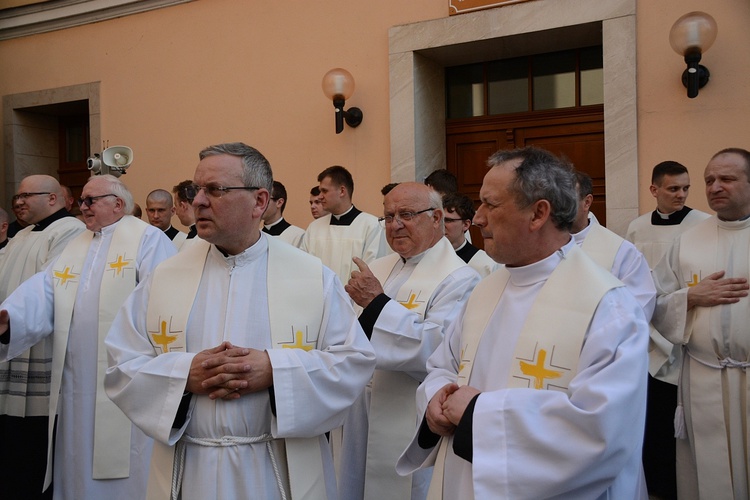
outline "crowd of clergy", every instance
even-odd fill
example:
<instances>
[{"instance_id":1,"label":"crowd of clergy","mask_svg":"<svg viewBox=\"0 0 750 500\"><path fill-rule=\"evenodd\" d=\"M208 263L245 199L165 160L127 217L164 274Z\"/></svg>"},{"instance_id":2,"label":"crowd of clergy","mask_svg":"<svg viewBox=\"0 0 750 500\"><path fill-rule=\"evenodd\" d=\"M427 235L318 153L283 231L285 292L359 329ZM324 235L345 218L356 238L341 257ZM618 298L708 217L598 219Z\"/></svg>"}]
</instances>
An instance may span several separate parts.
<instances>
[{"instance_id":1,"label":"crowd of clergy","mask_svg":"<svg viewBox=\"0 0 750 500\"><path fill-rule=\"evenodd\" d=\"M561 158L535 147L499 151L489 157L477 208L446 169L435 170L422 182L391 183L383 188L383 215L363 212L353 204L354 178L342 165L322 170L308 197L313 221L304 229L284 219L289 194L261 152L245 143L224 143L202 149L192 178L147 194L143 222L129 188L117 176L91 176L77 199L55 177L34 174L23 178L11 203L16 221L0 208L0 461L2 498L17 499L431 499L750 499L750 385L746 379L750 360L750 151L725 148L708 160L703 177L710 214L686 206L691 181L686 166L670 160L654 166L650 189L657 207L630 222L625 239L604 227L593 213L593 179ZM484 244L471 242L471 226ZM186 232L171 225L175 215Z\"/></svg>"}]
</instances>

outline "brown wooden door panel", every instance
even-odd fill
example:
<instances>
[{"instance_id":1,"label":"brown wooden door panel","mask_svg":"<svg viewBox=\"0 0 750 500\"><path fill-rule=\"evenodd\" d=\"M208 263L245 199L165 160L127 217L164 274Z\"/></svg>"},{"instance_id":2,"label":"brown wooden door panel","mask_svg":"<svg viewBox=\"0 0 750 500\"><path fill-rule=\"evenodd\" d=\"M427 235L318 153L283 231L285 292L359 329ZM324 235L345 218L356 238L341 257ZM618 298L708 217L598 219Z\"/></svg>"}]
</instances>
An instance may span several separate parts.
<instances>
[{"instance_id":1,"label":"brown wooden door panel","mask_svg":"<svg viewBox=\"0 0 750 500\"><path fill-rule=\"evenodd\" d=\"M476 120L455 121L447 123L447 169L458 177L459 191L471 197L478 207L479 192L483 178L487 170L486 162L489 156L498 150L533 145L546 149L557 155L562 155L572 162L576 168L589 174L592 178L594 190L594 200L592 211L602 224L606 224L606 205L605 192L603 108L597 107L568 113L560 110L543 113L531 113L508 118L483 118ZM483 248L482 240L476 228L472 228L472 242Z\"/></svg>"},{"instance_id":2,"label":"brown wooden door panel","mask_svg":"<svg viewBox=\"0 0 750 500\"><path fill-rule=\"evenodd\" d=\"M519 147L532 145L544 148L555 154L566 158L573 164L575 168L586 173L591 176L594 189L594 199L591 210L596 216L602 225L606 225L606 212L604 158L604 142L603 123L587 123L567 126L561 125L542 127L525 128L516 131L516 140Z\"/></svg>"}]
</instances>

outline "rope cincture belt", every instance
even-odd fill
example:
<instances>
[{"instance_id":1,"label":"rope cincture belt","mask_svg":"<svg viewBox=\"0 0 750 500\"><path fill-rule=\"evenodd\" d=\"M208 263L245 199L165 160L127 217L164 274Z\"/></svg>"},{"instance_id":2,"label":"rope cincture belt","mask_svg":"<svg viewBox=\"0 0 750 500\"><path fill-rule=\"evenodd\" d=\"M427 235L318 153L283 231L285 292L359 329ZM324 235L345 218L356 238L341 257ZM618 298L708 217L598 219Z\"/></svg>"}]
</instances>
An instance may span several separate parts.
<instances>
[{"instance_id":1,"label":"rope cincture belt","mask_svg":"<svg viewBox=\"0 0 750 500\"><path fill-rule=\"evenodd\" d=\"M186 445L189 444L212 447L224 447L257 444L265 442L271 461L274 473L281 496L283 500L287 499L284 486L279 471L275 455L271 443L274 439L270 433L266 433L259 436L251 437L225 436L218 438L197 438L184 434L176 444L175 457L176 462L173 470L171 500L177 500L182 484L183 479Z\"/></svg>"},{"instance_id":2,"label":"rope cincture belt","mask_svg":"<svg viewBox=\"0 0 750 500\"><path fill-rule=\"evenodd\" d=\"M699 363L705 366L716 369L734 368L738 368L745 369L750 368L750 362L746 361L741 361L735 360L729 357L720 360L716 360L718 364L711 363L701 359L695 356L687 349L686 351L690 357Z\"/></svg>"}]
</instances>

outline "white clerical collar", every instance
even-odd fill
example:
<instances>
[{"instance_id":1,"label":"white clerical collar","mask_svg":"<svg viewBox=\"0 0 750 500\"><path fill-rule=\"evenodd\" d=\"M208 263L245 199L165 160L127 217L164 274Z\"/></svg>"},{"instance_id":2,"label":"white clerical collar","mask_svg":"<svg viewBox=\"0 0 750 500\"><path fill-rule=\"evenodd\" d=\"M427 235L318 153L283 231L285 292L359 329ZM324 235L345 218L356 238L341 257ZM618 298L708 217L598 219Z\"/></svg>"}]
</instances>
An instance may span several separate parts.
<instances>
[{"instance_id":1,"label":"white clerical collar","mask_svg":"<svg viewBox=\"0 0 750 500\"><path fill-rule=\"evenodd\" d=\"M664 220L668 220L672 214L676 213L678 211L674 211L668 214L660 212L657 207L657 209L655 210L659 217Z\"/></svg>"},{"instance_id":2,"label":"white clerical collar","mask_svg":"<svg viewBox=\"0 0 750 500\"><path fill-rule=\"evenodd\" d=\"M717 217L718 226L724 229L731 230L741 230L750 227L750 216L742 219L731 221L723 220Z\"/></svg>"},{"instance_id":3,"label":"white clerical collar","mask_svg":"<svg viewBox=\"0 0 750 500\"><path fill-rule=\"evenodd\" d=\"M342 217L349 213L354 207L353 203L349 208L349 209L342 213L337 215L332 213L331 216L338 220Z\"/></svg>"},{"instance_id":4,"label":"white clerical collar","mask_svg":"<svg viewBox=\"0 0 750 500\"><path fill-rule=\"evenodd\" d=\"M219 249L215 245L211 245L211 254L216 258L225 263L227 267L231 268L239 266L243 266L263 256L267 252L268 246L268 242L264 233L260 232L260 236L258 240L249 247L238 254L234 255L226 255Z\"/></svg>"},{"instance_id":5,"label":"white clerical collar","mask_svg":"<svg viewBox=\"0 0 750 500\"><path fill-rule=\"evenodd\" d=\"M571 238L569 242L559 249L544 259L528 265L519 267L506 267L511 276L510 279L514 286L528 286L547 279L549 276L576 244L575 239Z\"/></svg>"},{"instance_id":6,"label":"white clerical collar","mask_svg":"<svg viewBox=\"0 0 750 500\"><path fill-rule=\"evenodd\" d=\"M102 227L99 231L95 231L94 234L103 236L107 235L111 235L122 218L121 218L107 226Z\"/></svg>"},{"instance_id":7,"label":"white clerical collar","mask_svg":"<svg viewBox=\"0 0 750 500\"><path fill-rule=\"evenodd\" d=\"M283 216L280 216L275 222L268 224L264 224L264 226L267 230L268 229L276 225L282 221L283 220Z\"/></svg>"},{"instance_id":8,"label":"white clerical collar","mask_svg":"<svg viewBox=\"0 0 750 500\"><path fill-rule=\"evenodd\" d=\"M455 249L456 252L458 252L466 246L468 242L465 238L463 242L458 248Z\"/></svg>"}]
</instances>

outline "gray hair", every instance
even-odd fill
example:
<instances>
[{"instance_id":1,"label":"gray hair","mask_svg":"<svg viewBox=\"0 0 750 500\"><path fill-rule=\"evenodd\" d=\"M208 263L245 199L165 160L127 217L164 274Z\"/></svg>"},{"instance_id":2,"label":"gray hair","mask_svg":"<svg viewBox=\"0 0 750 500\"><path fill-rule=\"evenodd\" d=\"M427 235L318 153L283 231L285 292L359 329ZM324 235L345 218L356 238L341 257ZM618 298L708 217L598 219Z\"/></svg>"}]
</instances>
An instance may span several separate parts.
<instances>
[{"instance_id":1,"label":"gray hair","mask_svg":"<svg viewBox=\"0 0 750 500\"><path fill-rule=\"evenodd\" d=\"M202 150L199 155L200 161L209 156L228 155L239 157L242 161L243 167L242 181L246 187L255 187L264 188L271 192L273 187L273 176L270 164L266 158L256 149L246 144L239 142L227 143L210 146Z\"/></svg>"},{"instance_id":2,"label":"gray hair","mask_svg":"<svg viewBox=\"0 0 750 500\"><path fill-rule=\"evenodd\" d=\"M124 202L124 214L132 214L135 202L131 193L125 184L118 178L109 174L105 175L98 175L90 178L89 180L94 179L102 179L106 181L109 186L109 191Z\"/></svg>"},{"instance_id":3,"label":"gray hair","mask_svg":"<svg viewBox=\"0 0 750 500\"><path fill-rule=\"evenodd\" d=\"M505 162L519 159L523 160L515 170L515 179L509 187L510 192L514 194L517 207L526 207L540 200L547 200L551 206L551 219L555 227L560 230L570 231L576 216L578 204L578 196L574 171L569 163L558 158L546 150L534 147L527 147L510 150L501 150L493 154L488 160L488 166L492 168Z\"/></svg>"},{"instance_id":4,"label":"gray hair","mask_svg":"<svg viewBox=\"0 0 750 500\"><path fill-rule=\"evenodd\" d=\"M436 190L430 186L428 198L430 207L441 210L443 216L440 221L441 230L444 232L444 215L442 197L440 193Z\"/></svg>"}]
</instances>

